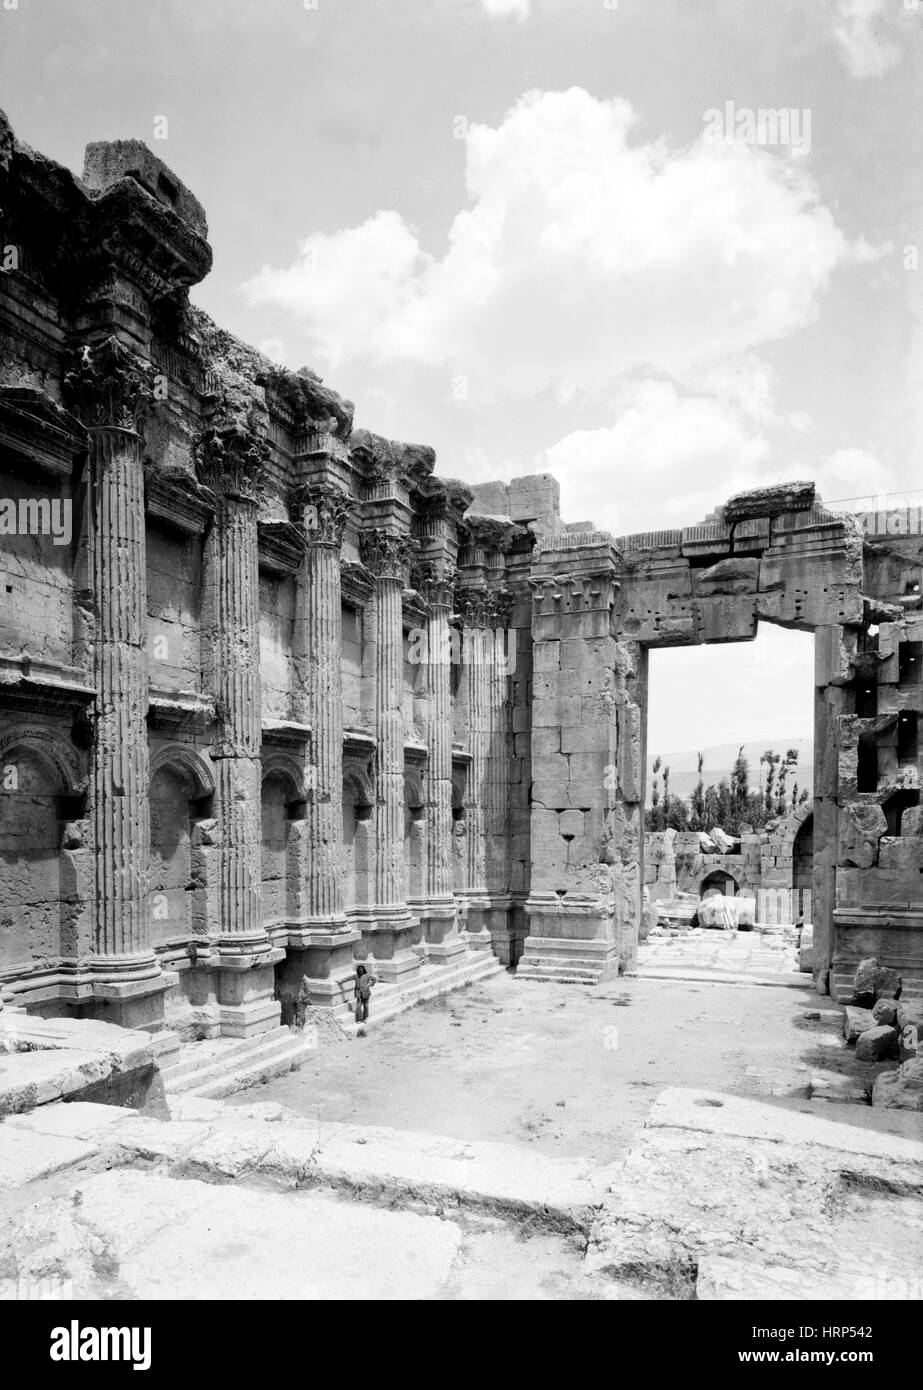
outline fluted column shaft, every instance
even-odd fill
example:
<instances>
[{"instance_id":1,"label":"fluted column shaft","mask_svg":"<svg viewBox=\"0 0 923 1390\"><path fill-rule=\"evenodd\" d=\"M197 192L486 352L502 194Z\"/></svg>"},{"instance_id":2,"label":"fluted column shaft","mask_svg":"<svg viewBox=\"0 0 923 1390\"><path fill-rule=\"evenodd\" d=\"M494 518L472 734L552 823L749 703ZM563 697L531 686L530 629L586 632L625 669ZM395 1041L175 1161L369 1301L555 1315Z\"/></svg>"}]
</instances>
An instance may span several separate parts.
<instances>
[{"instance_id":1,"label":"fluted column shaft","mask_svg":"<svg viewBox=\"0 0 923 1390\"><path fill-rule=\"evenodd\" d=\"M488 635L487 649L489 665L487 690L488 708L488 746L485 794L485 880L489 893L503 895L508 891L509 832L509 752L507 734L507 632L496 626Z\"/></svg>"},{"instance_id":2,"label":"fluted column shaft","mask_svg":"<svg viewBox=\"0 0 923 1390\"><path fill-rule=\"evenodd\" d=\"M140 1003L146 993L157 994L162 988L160 973L150 945L147 893L149 842L149 758L146 719L148 699L146 644L146 557L142 425L154 402L152 367L115 336L79 348L63 381L65 399L89 431L86 576L94 617L90 639L96 696L94 741L90 761L90 791L93 826L94 972L107 978L103 1004L107 1017L154 1027L162 1018L162 1004Z\"/></svg>"},{"instance_id":3,"label":"fluted column shaft","mask_svg":"<svg viewBox=\"0 0 923 1390\"><path fill-rule=\"evenodd\" d=\"M316 485L305 488L300 502L304 509L306 546L296 611L296 640L299 689L296 699L300 714L312 727L312 762L309 770L304 905L308 917L319 925L345 927L342 862L343 823L342 806L342 778L343 774L342 627L340 548L351 499L338 489Z\"/></svg>"},{"instance_id":4,"label":"fluted column shaft","mask_svg":"<svg viewBox=\"0 0 923 1390\"><path fill-rule=\"evenodd\" d=\"M490 749L490 672L485 656L491 630L479 627L466 627L463 640L463 659L466 667L468 708L468 741L471 758L468 772L466 816L467 848L467 891L469 895L483 894L486 888L486 868L485 837L486 832L485 799L488 762Z\"/></svg>"},{"instance_id":5,"label":"fluted column shaft","mask_svg":"<svg viewBox=\"0 0 923 1390\"><path fill-rule=\"evenodd\" d=\"M149 953L147 873L150 834L148 797L149 761L146 716L147 709L145 516L141 437L133 430L106 426L90 429L90 470L91 484L90 565L96 616L94 656L97 718L91 765L91 780L96 854L94 858L95 951L98 956L134 956Z\"/></svg>"},{"instance_id":6,"label":"fluted column shaft","mask_svg":"<svg viewBox=\"0 0 923 1390\"><path fill-rule=\"evenodd\" d=\"M215 767L215 815L218 823L216 877L218 953L232 963L239 954L263 951L270 945L262 924L261 860L261 747L258 518L261 487L268 447L255 431L238 426L209 431L199 443L198 477L213 493L216 513L206 541L205 622L206 680L216 699L216 727L211 751Z\"/></svg>"},{"instance_id":7,"label":"fluted column shaft","mask_svg":"<svg viewBox=\"0 0 923 1390\"><path fill-rule=\"evenodd\" d=\"M453 888L452 833L452 723L450 690L449 631L450 598L431 600L426 622L428 719L426 732L428 751L425 786L427 859L426 864L426 898L431 901L452 898Z\"/></svg>"},{"instance_id":8,"label":"fluted column shaft","mask_svg":"<svg viewBox=\"0 0 923 1390\"><path fill-rule=\"evenodd\" d=\"M375 579L374 615L375 655L376 800L374 822L375 858L374 881L374 908L406 914L406 872L404 854L404 728L402 707L403 685L403 642L402 597L406 567L413 547L408 537L371 527L360 534L361 559Z\"/></svg>"},{"instance_id":9,"label":"fluted column shaft","mask_svg":"<svg viewBox=\"0 0 923 1390\"><path fill-rule=\"evenodd\" d=\"M402 581L386 574L377 579L375 597L376 665L375 706L377 746L376 773L375 858L375 905L384 907L404 904L406 896L404 849L404 766L402 696Z\"/></svg>"},{"instance_id":10,"label":"fluted column shaft","mask_svg":"<svg viewBox=\"0 0 923 1390\"><path fill-rule=\"evenodd\" d=\"M219 728L212 755L216 768L215 809L220 828L217 874L218 930L224 936L248 939L262 938L261 903L261 851L260 804L261 797L257 507L254 500L219 494L216 518L207 546L206 562L212 587L211 684L218 704Z\"/></svg>"}]
</instances>

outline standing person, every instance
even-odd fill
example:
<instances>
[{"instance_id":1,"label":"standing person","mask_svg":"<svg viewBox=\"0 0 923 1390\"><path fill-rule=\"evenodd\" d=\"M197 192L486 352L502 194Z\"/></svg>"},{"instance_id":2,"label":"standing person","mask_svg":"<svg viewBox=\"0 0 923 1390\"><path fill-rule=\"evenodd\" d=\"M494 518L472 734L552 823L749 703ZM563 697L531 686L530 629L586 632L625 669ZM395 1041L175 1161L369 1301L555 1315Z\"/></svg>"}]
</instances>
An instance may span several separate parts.
<instances>
[{"instance_id":1,"label":"standing person","mask_svg":"<svg viewBox=\"0 0 923 1390\"><path fill-rule=\"evenodd\" d=\"M364 965L359 964L357 968L355 987L355 1017L357 1023L362 1023L368 1020L369 1002L370 994L375 981Z\"/></svg>"}]
</instances>

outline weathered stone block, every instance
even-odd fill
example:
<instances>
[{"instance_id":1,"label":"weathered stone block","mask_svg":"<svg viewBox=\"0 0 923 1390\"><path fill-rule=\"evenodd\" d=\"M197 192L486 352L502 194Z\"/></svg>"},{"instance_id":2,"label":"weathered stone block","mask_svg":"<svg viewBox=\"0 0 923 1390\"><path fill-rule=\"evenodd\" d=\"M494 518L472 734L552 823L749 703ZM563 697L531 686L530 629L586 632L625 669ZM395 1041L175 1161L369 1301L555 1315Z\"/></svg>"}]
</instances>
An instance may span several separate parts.
<instances>
[{"instance_id":1,"label":"weathered stone block","mask_svg":"<svg viewBox=\"0 0 923 1390\"><path fill-rule=\"evenodd\" d=\"M840 808L838 819L837 863L844 867L868 868L878 861L879 842L887 830L887 821L880 805L857 803Z\"/></svg>"},{"instance_id":2,"label":"weathered stone block","mask_svg":"<svg viewBox=\"0 0 923 1390\"><path fill-rule=\"evenodd\" d=\"M848 1004L844 1007L843 1026L843 1035L847 1043L853 1043L864 1032L875 1026L875 1021L871 1011L872 1010Z\"/></svg>"},{"instance_id":3,"label":"weathered stone block","mask_svg":"<svg viewBox=\"0 0 923 1390\"><path fill-rule=\"evenodd\" d=\"M923 1058L916 1058L904 1062L897 1070L883 1074L877 1078L873 1088L872 1099L873 1106L887 1108L923 1111Z\"/></svg>"},{"instance_id":4,"label":"weathered stone block","mask_svg":"<svg viewBox=\"0 0 923 1390\"><path fill-rule=\"evenodd\" d=\"M875 1062L898 1056L898 1033L895 1028L883 1025L873 1027L860 1034L856 1041L856 1057L858 1061Z\"/></svg>"},{"instance_id":5,"label":"weathered stone block","mask_svg":"<svg viewBox=\"0 0 923 1390\"><path fill-rule=\"evenodd\" d=\"M897 1021L898 1005L896 1001L882 998L876 1002L871 1012L877 1025L884 1026L894 1026Z\"/></svg>"},{"instance_id":6,"label":"weathered stone block","mask_svg":"<svg viewBox=\"0 0 923 1390\"><path fill-rule=\"evenodd\" d=\"M870 958L862 961L857 969L854 979L853 1003L870 1009L879 998L897 998L901 990L901 978L897 971L890 968L879 966L877 958Z\"/></svg>"}]
</instances>

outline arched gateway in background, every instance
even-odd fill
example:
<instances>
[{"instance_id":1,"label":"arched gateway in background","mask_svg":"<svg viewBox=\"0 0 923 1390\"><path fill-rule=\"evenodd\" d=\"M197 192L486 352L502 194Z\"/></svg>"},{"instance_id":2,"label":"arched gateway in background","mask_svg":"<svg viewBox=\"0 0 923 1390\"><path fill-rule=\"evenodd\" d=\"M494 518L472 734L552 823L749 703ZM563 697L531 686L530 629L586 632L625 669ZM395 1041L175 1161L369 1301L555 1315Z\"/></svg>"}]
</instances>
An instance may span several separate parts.
<instances>
[{"instance_id":1,"label":"arched gateway in background","mask_svg":"<svg viewBox=\"0 0 923 1390\"><path fill-rule=\"evenodd\" d=\"M517 963L523 977L598 980L634 964L642 906L647 653L654 647L752 640L761 620L813 632L816 651L814 818L795 846L790 888L811 899L818 986L843 997L858 958L872 954L901 970L908 995L923 989L923 904L917 723L923 707L920 514L889 512L866 537L858 520L824 509L809 483L765 489L732 499L699 525L618 538L560 519L556 480L546 475L475 487L436 476L434 451L353 429L352 407L309 371L287 372L221 330L187 300L211 264L203 209L139 141L89 146L82 181L18 143L0 114L0 196L7 239L27 249L20 272L0 276L0 598L0 992L38 1013L77 1013L192 1036L249 1036L273 1028L292 1001L346 1010L356 959L370 960L395 1008ZM54 510L72 522L66 539L44 524Z\"/></svg>"}]
</instances>

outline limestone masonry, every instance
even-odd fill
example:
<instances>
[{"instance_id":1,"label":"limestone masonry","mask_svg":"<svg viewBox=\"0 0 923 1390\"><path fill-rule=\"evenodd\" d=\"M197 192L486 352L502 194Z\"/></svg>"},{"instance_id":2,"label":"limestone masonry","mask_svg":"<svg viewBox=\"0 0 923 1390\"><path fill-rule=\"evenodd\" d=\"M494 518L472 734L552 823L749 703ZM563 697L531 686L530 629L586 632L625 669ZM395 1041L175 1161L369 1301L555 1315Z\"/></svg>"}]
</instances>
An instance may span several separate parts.
<instances>
[{"instance_id":1,"label":"limestone masonry","mask_svg":"<svg viewBox=\"0 0 923 1390\"><path fill-rule=\"evenodd\" d=\"M634 965L646 881L643 821L647 663L650 648L753 639L760 619L815 633L815 760L810 881L799 884L812 910L817 987L848 999L859 960L872 956L902 977L904 996L923 995L923 840L920 815L921 537L904 526L868 539L855 518L825 509L808 483L743 494L688 528L618 538L560 520L557 482L547 474L475 487L436 474L434 451L353 428L353 407L309 371L287 372L219 328L187 298L212 265L203 209L172 173L138 141L89 145L82 180L20 143L0 113L0 980L3 1001L45 1016L75 1015L191 1037L253 1036L318 1006L346 1012L356 960L367 960L391 999L409 1001L511 964L523 978L601 980ZM795 830L758 851L789 889Z\"/></svg>"}]
</instances>

